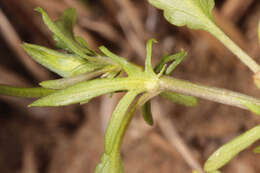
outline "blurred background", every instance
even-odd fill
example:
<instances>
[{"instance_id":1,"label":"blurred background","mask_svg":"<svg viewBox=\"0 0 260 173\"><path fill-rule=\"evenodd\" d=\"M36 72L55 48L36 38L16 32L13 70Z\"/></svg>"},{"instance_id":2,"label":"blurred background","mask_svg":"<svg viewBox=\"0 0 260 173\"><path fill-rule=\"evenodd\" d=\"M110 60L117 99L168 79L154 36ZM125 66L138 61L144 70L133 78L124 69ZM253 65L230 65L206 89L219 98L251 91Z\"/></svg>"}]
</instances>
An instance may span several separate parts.
<instances>
[{"instance_id":1,"label":"blurred background","mask_svg":"<svg viewBox=\"0 0 260 173\"><path fill-rule=\"evenodd\" d=\"M21 42L28 42L54 48L54 42L49 31L44 25L39 14L33 10L37 5L45 9L53 20L57 19L65 8L71 7L76 8L78 16L75 31L76 35L82 36L93 49L98 50L98 46L105 45L118 54L138 64L143 65L145 56L145 43L150 38L155 38L160 42L153 47L153 63L157 63L165 52L174 53L183 49L188 52L187 59L172 73L175 77L210 86L221 87L245 93L260 98L260 93L252 83L251 72L229 51L219 42L206 32L190 30L185 27L178 28L167 23L164 19L161 12L150 6L146 0L17 0L0 0L0 83L5 84L30 87L35 86L42 80L56 79L58 76L48 71L33 61L21 48ZM31 100L0 96L0 173L91 173L99 161L103 148L104 130L108 120L121 95L116 93L112 98L108 96L100 97L83 106L76 105L58 108L27 108ZM220 146L260 122L259 118L247 111L199 99L198 107L189 108L156 98L152 103L153 111L156 121L153 127L146 126L138 111L130 126L123 142L122 156L126 173L190 173L193 168L200 169L207 157ZM213 12L216 22L232 39L260 63L260 52L257 37L257 27L260 16L260 0L216 0L216 7ZM222 170L226 173L255 173L260 172L260 157L252 152L253 146L242 153Z\"/></svg>"}]
</instances>

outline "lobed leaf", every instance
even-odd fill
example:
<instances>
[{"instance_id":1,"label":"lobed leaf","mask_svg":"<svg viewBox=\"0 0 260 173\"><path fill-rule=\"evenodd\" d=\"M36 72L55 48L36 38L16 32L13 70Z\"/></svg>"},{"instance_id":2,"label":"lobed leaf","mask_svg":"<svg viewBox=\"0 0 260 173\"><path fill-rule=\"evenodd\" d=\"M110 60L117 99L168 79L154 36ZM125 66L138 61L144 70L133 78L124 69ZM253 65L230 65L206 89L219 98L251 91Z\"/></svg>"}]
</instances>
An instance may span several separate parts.
<instances>
[{"instance_id":1,"label":"lobed leaf","mask_svg":"<svg viewBox=\"0 0 260 173\"><path fill-rule=\"evenodd\" d=\"M171 24L179 26L186 26L192 29L195 29L210 30L210 25L213 21L212 12L212 10L214 6L215 5L214 0L149 0L150 3L154 6L160 9L164 10L164 15L165 17Z\"/></svg>"},{"instance_id":2,"label":"lobed leaf","mask_svg":"<svg viewBox=\"0 0 260 173\"><path fill-rule=\"evenodd\" d=\"M174 69L175 71L175 69L184 59L186 55L187 54L183 51L178 54L176 55L180 55L176 57L175 61L172 62L166 70L165 73L166 75L170 75L171 74Z\"/></svg>"},{"instance_id":3,"label":"lobed leaf","mask_svg":"<svg viewBox=\"0 0 260 173\"><path fill-rule=\"evenodd\" d=\"M22 46L25 51L35 60L40 64L52 71L63 77L69 77L85 73L91 71L96 70L94 69L100 68L104 66L103 64L91 63L75 55L61 53L45 47L26 43L25 42Z\"/></svg>"},{"instance_id":4,"label":"lobed leaf","mask_svg":"<svg viewBox=\"0 0 260 173\"><path fill-rule=\"evenodd\" d=\"M64 106L66 105L78 103L104 94L113 92L117 91L128 90L140 90L145 91L147 86L147 82L146 79L140 78L114 78L112 79L97 79L90 81L82 82L75 85L59 91L58 92L38 100L31 104L30 106Z\"/></svg>"},{"instance_id":5,"label":"lobed leaf","mask_svg":"<svg viewBox=\"0 0 260 173\"><path fill-rule=\"evenodd\" d=\"M226 144L221 147L209 157L204 166L204 170L207 172L212 172L219 169L220 168L226 164L232 159L239 153L248 147L256 141L260 139L260 125L257 126L249 130L243 134L235 138Z\"/></svg>"},{"instance_id":6,"label":"lobed leaf","mask_svg":"<svg viewBox=\"0 0 260 173\"><path fill-rule=\"evenodd\" d=\"M71 8L66 9L63 14L56 22L52 22L52 21L47 14L43 9L39 7L35 9L42 14L42 17L44 22L51 31L53 32L54 36L53 36L57 43L57 46L70 52L72 52L78 55L83 58L85 58L89 60L93 60L92 56L95 55L92 51L84 46L82 46L82 42L79 43L75 38L73 32L73 28L75 24L76 18L76 13L75 9ZM86 56L86 55L90 55L90 56Z\"/></svg>"},{"instance_id":7,"label":"lobed leaf","mask_svg":"<svg viewBox=\"0 0 260 173\"><path fill-rule=\"evenodd\" d=\"M55 93L57 90L48 89L42 88L28 88L16 87L5 85L0 85L0 95L14 96L17 97L33 98L37 98L42 97Z\"/></svg>"},{"instance_id":8,"label":"lobed leaf","mask_svg":"<svg viewBox=\"0 0 260 173\"><path fill-rule=\"evenodd\" d=\"M107 48L103 46L102 45L99 49L107 56L113 60L115 62L120 65L129 76L132 76L143 75L142 70L141 68L136 65L133 64L127 61L125 58L121 57L118 56L107 49Z\"/></svg>"},{"instance_id":9,"label":"lobed leaf","mask_svg":"<svg viewBox=\"0 0 260 173\"><path fill-rule=\"evenodd\" d=\"M168 68L166 70L165 74L169 75L184 59L186 55L187 55L185 51L182 50L181 52L171 55L168 56L167 54L163 56L159 63L158 64L155 68L155 72L158 73L160 72L167 63L172 62Z\"/></svg>"}]
</instances>

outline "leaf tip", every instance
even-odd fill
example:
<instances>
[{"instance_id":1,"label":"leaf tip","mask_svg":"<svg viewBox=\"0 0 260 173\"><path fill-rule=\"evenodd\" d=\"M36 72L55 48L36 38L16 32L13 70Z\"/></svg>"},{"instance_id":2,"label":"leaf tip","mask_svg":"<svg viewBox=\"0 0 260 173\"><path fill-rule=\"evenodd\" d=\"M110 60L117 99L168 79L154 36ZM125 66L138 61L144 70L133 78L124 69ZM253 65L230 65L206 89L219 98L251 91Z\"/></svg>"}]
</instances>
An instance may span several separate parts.
<instances>
[{"instance_id":1,"label":"leaf tip","mask_svg":"<svg viewBox=\"0 0 260 173\"><path fill-rule=\"evenodd\" d=\"M40 13L44 13L44 10L40 7L36 7L34 10Z\"/></svg>"},{"instance_id":2,"label":"leaf tip","mask_svg":"<svg viewBox=\"0 0 260 173\"><path fill-rule=\"evenodd\" d=\"M256 72L253 76L253 78L254 82L258 89L260 89L260 71Z\"/></svg>"}]
</instances>

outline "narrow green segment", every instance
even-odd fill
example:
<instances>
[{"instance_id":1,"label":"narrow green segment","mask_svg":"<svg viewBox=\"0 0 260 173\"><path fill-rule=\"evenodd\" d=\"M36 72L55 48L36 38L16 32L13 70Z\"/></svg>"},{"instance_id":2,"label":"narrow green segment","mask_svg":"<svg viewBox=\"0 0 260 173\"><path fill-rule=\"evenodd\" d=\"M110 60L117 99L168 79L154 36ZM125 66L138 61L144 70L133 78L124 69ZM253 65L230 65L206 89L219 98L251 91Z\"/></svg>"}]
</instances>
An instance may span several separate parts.
<instances>
[{"instance_id":1,"label":"narrow green segment","mask_svg":"<svg viewBox=\"0 0 260 173\"><path fill-rule=\"evenodd\" d=\"M51 31L53 32L54 36L53 36L57 43L57 46L70 52L72 52L78 55L83 58L85 58L89 60L93 60L93 57L89 57L95 55L92 51L81 45L75 38L73 32L73 28L75 24L76 17L76 13L75 9L71 8L66 9L61 17L55 22L52 21L47 14L43 9L39 7L35 9L42 14L42 17L44 22ZM90 55L90 56L86 56L86 55Z\"/></svg>"},{"instance_id":2,"label":"narrow green segment","mask_svg":"<svg viewBox=\"0 0 260 173\"><path fill-rule=\"evenodd\" d=\"M114 150L116 145L115 143L117 140L115 139L120 137L118 136L120 129L122 123L125 119L126 114L130 106L134 99L140 92L141 91L129 91L131 92L127 92L123 98L122 98L113 112L113 113L110 119L108 126L106 130L105 139L105 152L108 154L115 151ZM117 148L117 152L119 152L119 148Z\"/></svg>"},{"instance_id":3,"label":"narrow green segment","mask_svg":"<svg viewBox=\"0 0 260 173\"><path fill-rule=\"evenodd\" d=\"M27 53L35 60L40 64L47 68L48 69L58 74L63 77L69 77L85 73L91 71L96 70L94 69L100 68L104 66L103 64L91 63L75 55L61 53L45 47L26 43L25 42L22 46Z\"/></svg>"},{"instance_id":4,"label":"narrow green segment","mask_svg":"<svg viewBox=\"0 0 260 173\"><path fill-rule=\"evenodd\" d=\"M257 105L251 102L244 100L240 100L241 103L249 110L254 113L258 115L260 115L260 105Z\"/></svg>"},{"instance_id":5,"label":"narrow green segment","mask_svg":"<svg viewBox=\"0 0 260 173\"><path fill-rule=\"evenodd\" d=\"M255 142L260 139L260 125L257 126L249 130L243 134L237 137L221 147L209 157L204 166L204 170L207 172L212 172L219 169L220 168L226 164L232 159L239 153L244 150L248 147Z\"/></svg>"},{"instance_id":6,"label":"narrow green segment","mask_svg":"<svg viewBox=\"0 0 260 173\"><path fill-rule=\"evenodd\" d=\"M158 64L155 68L155 72L158 73L164 68L167 63L171 63L167 69L166 68L165 74L168 75L182 62L187 54L186 52L182 50L181 52L171 55L164 55Z\"/></svg>"},{"instance_id":7,"label":"narrow green segment","mask_svg":"<svg viewBox=\"0 0 260 173\"><path fill-rule=\"evenodd\" d=\"M167 99L172 102L179 104L186 105L184 106L192 107L197 105L197 99L194 97L181 94L172 92L169 92L165 91L167 92L163 92L159 95L163 98Z\"/></svg>"},{"instance_id":8,"label":"narrow green segment","mask_svg":"<svg viewBox=\"0 0 260 173\"><path fill-rule=\"evenodd\" d=\"M121 57L118 56L107 49L107 48L103 46L102 45L99 49L107 56L113 60L115 62L120 65L129 76L132 76L143 75L142 70L142 68L138 67L138 66L131 63L126 60L125 58Z\"/></svg>"},{"instance_id":9,"label":"narrow green segment","mask_svg":"<svg viewBox=\"0 0 260 173\"><path fill-rule=\"evenodd\" d=\"M13 96L17 97L32 98L37 98L46 96L54 93L58 91L56 90L41 88L28 88L16 87L5 85L0 85L0 95Z\"/></svg>"},{"instance_id":10,"label":"narrow green segment","mask_svg":"<svg viewBox=\"0 0 260 173\"><path fill-rule=\"evenodd\" d=\"M260 146L257 146L253 151L254 153L259 154L260 154Z\"/></svg>"},{"instance_id":11,"label":"narrow green segment","mask_svg":"<svg viewBox=\"0 0 260 173\"><path fill-rule=\"evenodd\" d=\"M147 41L146 49L147 53L145 64L145 71L147 74L154 75L152 74L156 75L155 74L153 70L151 59L152 59L152 46L153 42L156 43L158 42L154 39L151 39Z\"/></svg>"},{"instance_id":12,"label":"narrow green segment","mask_svg":"<svg viewBox=\"0 0 260 173\"><path fill-rule=\"evenodd\" d=\"M144 119L147 124L152 126L154 124L151 108L151 103L152 102L148 101L142 106L142 115Z\"/></svg>"},{"instance_id":13,"label":"narrow green segment","mask_svg":"<svg viewBox=\"0 0 260 173\"><path fill-rule=\"evenodd\" d=\"M31 104L30 106L64 106L66 105L78 103L104 94L113 92L117 91L128 90L140 90L145 91L146 89L147 84L147 80L143 78L116 78L114 79L98 79L90 81L82 82L70 87L60 91L51 95L38 100Z\"/></svg>"},{"instance_id":14,"label":"narrow green segment","mask_svg":"<svg viewBox=\"0 0 260 173\"><path fill-rule=\"evenodd\" d=\"M81 82L89 80L101 75L106 72L110 70L109 69L113 70L113 68L105 68L103 69L98 70L91 72L90 72L83 74L71 77L65 78L54 80L50 80L41 82L40 85L45 88L56 89L64 89L71 86Z\"/></svg>"},{"instance_id":15,"label":"narrow green segment","mask_svg":"<svg viewBox=\"0 0 260 173\"><path fill-rule=\"evenodd\" d=\"M172 72L173 71L174 71L177 66L183 61L186 55L187 54L183 51L178 54L179 55L176 59L176 60L172 62L166 70L165 73L166 75L170 75Z\"/></svg>"},{"instance_id":16,"label":"narrow green segment","mask_svg":"<svg viewBox=\"0 0 260 173\"><path fill-rule=\"evenodd\" d=\"M101 161L97 166L95 170L95 173L123 173L123 169L120 156L120 146L122 138L122 134L124 133L125 129L126 128L121 126L128 126L122 122L130 121L127 118L128 111L131 104L134 100L136 96L141 92L139 91L130 91L129 93L128 91L120 101L114 111L110 119L108 126L106 130L105 139L105 150L103 155L102 156Z\"/></svg>"}]
</instances>

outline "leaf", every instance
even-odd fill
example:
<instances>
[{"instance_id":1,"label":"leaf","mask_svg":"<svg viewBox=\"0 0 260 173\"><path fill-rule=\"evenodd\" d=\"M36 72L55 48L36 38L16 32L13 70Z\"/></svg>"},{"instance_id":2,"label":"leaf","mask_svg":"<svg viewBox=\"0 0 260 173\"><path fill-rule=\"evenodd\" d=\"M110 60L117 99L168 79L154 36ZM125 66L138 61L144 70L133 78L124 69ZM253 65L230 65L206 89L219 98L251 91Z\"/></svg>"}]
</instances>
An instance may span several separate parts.
<instances>
[{"instance_id":1,"label":"leaf","mask_svg":"<svg viewBox=\"0 0 260 173\"><path fill-rule=\"evenodd\" d=\"M255 84L258 89L260 89L260 71L256 72L253 76L253 79Z\"/></svg>"},{"instance_id":2,"label":"leaf","mask_svg":"<svg viewBox=\"0 0 260 173\"><path fill-rule=\"evenodd\" d=\"M170 74L177 66L178 65L182 62L186 55L187 55L185 51L182 50L181 52L168 56L167 54L163 56L159 63L158 64L155 68L155 72L158 73L160 72L167 63L172 62L170 66L167 68L166 73L166 74Z\"/></svg>"},{"instance_id":3,"label":"leaf","mask_svg":"<svg viewBox=\"0 0 260 173\"><path fill-rule=\"evenodd\" d=\"M151 39L147 41L146 49L147 53L145 64L145 72L150 75L155 74L153 70L152 63L151 64L152 50L152 46L153 42L157 43L158 42L154 39Z\"/></svg>"},{"instance_id":4,"label":"leaf","mask_svg":"<svg viewBox=\"0 0 260 173\"><path fill-rule=\"evenodd\" d=\"M162 97L169 100L170 101L174 102L175 103L184 105L190 107L196 106L197 104L197 99L195 97L191 96L189 96L177 93L171 92L169 92L165 91L167 92L163 92L159 95Z\"/></svg>"},{"instance_id":5,"label":"leaf","mask_svg":"<svg viewBox=\"0 0 260 173\"><path fill-rule=\"evenodd\" d=\"M128 90L142 90L142 91L146 90L147 84L145 79L127 78L115 78L113 79L97 79L90 81L82 82L53 94L38 100L31 104L30 106L64 106L66 105L78 103L104 94L113 92L117 91Z\"/></svg>"},{"instance_id":6,"label":"leaf","mask_svg":"<svg viewBox=\"0 0 260 173\"><path fill-rule=\"evenodd\" d=\"M63 14L56 22L52 22L52 21L47 14L43 9L39 7L35 9L42 14L42 17L44 22L53 33L55 35L53 36L57 43L57 46L74 53L78 55L83 58L85 58L89 60L93 60L92 55L93 57L93 52L89 49L82 45L78 43L74 36L73 32L73 28L75 24L76 18L76 13L75 9L71 8L66 9ZM87 55L91 55L89 56L85 56Z\"/></svg>"},{"instance_id":7,"label":"leaf","mask_svg":"<svg viewBox=\"0 0 260 173\"><path fill-rule=\"evenodd\" d=\"M108 126L106 130L105 139L105 153L110 154L108 153L114 152L119 149L115 146L119 145L115 142L117 142L117 138L120 138L120 135L119 137L121 126L124 124L121 122L125 121L126 114L130 106L134 99L141 91L137 91L139 90L135 91L131 91L126 93L123 98L122 98L113 112L113 113L108 124Z\"/></svg>"},{"instance_id":8,"label":"leaf","mask_svg":"<svg viewBox=\"0 0 260 173\"><path fill-rule=\"evenodd\" d=\"M91 71L95 70L95 69L103 67L103 64L91 63L77 56L70 54L64 54L41 46L25 43L22 46L25 51L35 60L40 64L63 77L69 77L85 73Z\"/></svg>"},{"instance_id":9,"label":"leaf","mask_svg":"<svg viewBox=\"0 0 260 173\"><path fill-rule=\"evenodd\" d=\"M165 73L166 75L170 75L173 70L183 61L186 55L187 54L183 51L178 54L175 54L180 56L176 56L176 57L175 61L172 62L166 70Z\"/></svg>"},{"instance_id":10,"label":"leaf","mask_svg":"<svg viewBox=\"0 0 260 173\"><path fill-rule=\"evenodd\" d=\"M260 106L250 102L251 101L241 100L240 99L241 104L247 108L249 110L254 113L258 115L260 115Z\"/></svg>"},{"instance_id":11,"label":"leaf","mask_svg":"<svg viewBox=\"0 0 260 173\"><path fill-rule=\"evenodd\" d=\"M128 111L131 104L134 100L136 96L141 92L139 91L130 91L125 94L116 107L110 119L108 126L106 130L105 139L105 150L103 156L102 154L101 163L95 168L95 173L123 173L123 169L120 157L120 146L123 135L122 137L123 132L124 134L125 129L128 124L129 120L127 116Z\"/></svg>"},{"instance_id":12,"label":"leaf","mask_svg":"<svg viewBox=\"0 0 260 173\"><path fill-rule=\"evenodd\" d=\"M154 123L152 114L151 109L151 103L152 102L148 101L142 106L142 115L146 123L152 126Z\"/></svg>"},{"instance_id":13,"label":"leaf","mask_svg":"<svg viewBox=\"0 0 260 173\"><path fill-rule=\"evenodd\" d=\"M91 49L83 38L79 36L76 36L75 38L80 45L84 48L88 50L91 54L92 55L94 56L98 54L96 53L92 50Z\"/></svg>"},{"instance_id":14,"label":"leaf","mask_svg":"<svg viewBox=\"0 0 260 173\"><path fill-rule=\"evenodd\" d=\"M260 138L260 125L257 126L249 130L243 134L235 138L226 144L221 147L209 157L204 166L204 170L207 172L211 172L217 170L226 164L232 159L239 153L248 147Z\"/></svg>"},{"instance_id":15,"label":"leaf","mask_svg":"<svg viewBox=\"0 0 260 173\"><path fill-rule=\"evenodd\" d=\"M99 49L107 56L112 59L112 60L120 65L129 76L132 76L143 75L142 70L141 68L133 64L128 62L127 60L122 57L120 57L108 50L106 47L102 46Z\"/></svg>"},{"instance_id":16,"label":"leaf","mask_svg":"<svg viewBox=\"0 0 260 173\"><path fill-rule=\"evenodd\" d=\"M56 80L50 80L41 82L40 85L45 88L56 89L64 89L71 86L81 82L84 81L86 81L96 77L103 74L103 73L107 71L107 69L101 69L99 70L95 70L97 71L90 72L83 74L67 78L64 78Z\"/></svg>"},{"instance_id":17,"label":"leaf","mask_svg":"<svg viewBox=\"0 0 260 173\"><path fill-rule=\"evenodd\" d=\"M195 29L210 30L210 24L212 24L213 23L212 10L214 6L215 5L214 0L149 0L150 3L154 6L160 9L164 10L164 15L165 17L171 24L179 26L186 26L192 29Z\"/></svg>"},{"instance_id":18,"label":"leaf","mask_svg":"<svg viewBox=\"0 0 260 173\"><path fill-rule=\"evenodd\" d=\"M52 94L58 90L47 89L43 88L28 88L16 87L5 85L0 85L0 95L14 96L17 97L33 98L37 98L46 96Z\"/></svg>"},{"instance_id":19,"label":"leaf","mask_svg":"<svg viewBox=\"0 0 260 173\"><path fill-rule=\"evenodd\" d=\"M253 151L254 153L259 154L260 154L260 146L257 146Z\"/></svg>"}]
</instances>

